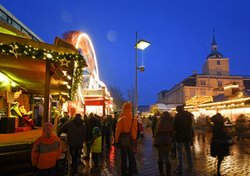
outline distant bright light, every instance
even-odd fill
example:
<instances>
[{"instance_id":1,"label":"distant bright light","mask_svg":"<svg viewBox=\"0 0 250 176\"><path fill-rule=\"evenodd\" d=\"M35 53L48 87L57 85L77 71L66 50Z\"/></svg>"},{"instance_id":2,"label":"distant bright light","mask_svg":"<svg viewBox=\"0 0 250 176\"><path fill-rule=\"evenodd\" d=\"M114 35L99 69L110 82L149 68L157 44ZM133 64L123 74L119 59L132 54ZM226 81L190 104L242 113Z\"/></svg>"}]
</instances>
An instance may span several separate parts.
<instances>
[{"instance_id":1,"label":"distant bright light","mask_svg":"<svg viewBox=\"0 0 250 176\"><path fill-rule=\"evenodd\" d=\"M49 53L44 53L44 56L45 54L47 58L52 58L53 56Z\"/></svg>"},{"instance_id":2,"label":"distant bright light","mask_svg":"<svg viewBox=\"0 0 250 176\"><path fill-rule=\"evenodd\" d=\"M18 85L14 82L11 82L11 86L14 87Z\"/></svg>"},{"instance_id":3,"label":"distant bright light","mask_svg":"<svg viewBox=\"0 0 250 176\"><path fill-rule=\"evenodd\" d=\"M9 81L8 77L3 74L0 72L0 82L8 82Z\"/></svg>"}]
</instances>

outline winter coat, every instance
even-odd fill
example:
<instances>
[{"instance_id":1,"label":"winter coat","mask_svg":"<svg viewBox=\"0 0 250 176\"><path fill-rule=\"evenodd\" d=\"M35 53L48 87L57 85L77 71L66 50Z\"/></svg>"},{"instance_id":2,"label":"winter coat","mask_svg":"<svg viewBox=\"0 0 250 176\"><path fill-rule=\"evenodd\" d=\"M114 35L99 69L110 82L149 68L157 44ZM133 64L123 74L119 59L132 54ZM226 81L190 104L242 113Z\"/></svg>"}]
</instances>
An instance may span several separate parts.
<instances>
[{"instance_id":1,"label":"winter coat","mask_svg":"<svg viewBox=\"0 0 250 176\"><path fill-rule=\"evenodd\" d=\"M190 142L192 139L192 113L191 113L187 111L182 111L177 113L174 119L174 123L175 139L178 142Z\"/></svg>"},{"instance_id":2,"label":"winter coat","mask_svg":"<svg viewBox=\"0 0 250 176\"><path fill-rule=\"evenodd\" d=\"M99 136L95 138L94 138L93 142L91 146L91 151L94 153L101 153L102 151L102 138L103 137Z\"/></svg>"},{"instance_id":3,"label":"winter coat","mask_svg":"<svg viewBox=\"0 0 250 176\"><path fill-rule=\"evenodd\" d=\"M232 139L226 132L225 128L224 127L224 119L222 115L218 113L212 117L211 116L211 120L214 124L213 129L212 127L212 132L211 147L210 145L211 149L210 150L211 156L215 157L218 156L228 156L229 154L229 145L230 147L231 143L227 142Z\"/></svg>"},{"instance_id":4,"label":"winter coat","mask_svg":"<svg viewBox=\"0 0 250 176\"><path fill-rule=\"evenodd\" d=\"M224 128L225 127L218 128L220 127L213 127L213 134L211 142L211 151L210 149L211 156L215 157L218 156L228 156L230 154L229 149L229 148L231 144L230 142L229 144L229 140L233 139L228 135L227 134Z\"/></svg>"},{"instance_id":5,"label":"winter coat","mask_svg":"<svg viewBox=\"0 0 250 176\"><path fill-rule=\"evenodd\" d=\"M86 130L84 122L81 118L74 118L74 119L67 122L58 130L58 134L60 137L61 133L66 133L67 135L67 141L69 146L79 146L83 145L83 144L85 140Z\"/></svg>"},{"instance_id":6,"label":"winter coat","mask_svg":"<svg viewBox=\"0 0 250 176\"><path fill-rule=\"evenodd\" d=\"M137 125L137 119L135 118L133 118L132 111L132 104L130 103L125 103L123 106L123 108L122 113L121 113L116 125L115 142L118 143L120 134L123 133L128 133L130 132L130 128L131 130L131 136L134 141L135 141L137 137L138 126ZM132 126L132 130L131 128L131 124Z\"/></svg>"},{"instance_id":7,"label":"winter coat","mask_svg":"<svg viewBox=\"0 0 250 176\"><path fill-rule=\"evenodd\" d=\"M49 138L47 138L43 135L42 135L34 142L31 155L32 165L38 168L39 169L46 169L51 168L56 166L56 161L60 159L61 151L61 142L59 138L55 135L53 135Z\"/></svg>"},{"instance_id":8,"label":"winter coat","mask_svg":"<svg viewBox=\"0 0 250 176\"><path fill-rule=\"evenodd\" d=\"M173 123L171 118L160 117L158 120L158 122L156 128L155 137L155 145L156 147L160 146L164 146L171 145L173 136Z\"/></svg>"}]
</instances>

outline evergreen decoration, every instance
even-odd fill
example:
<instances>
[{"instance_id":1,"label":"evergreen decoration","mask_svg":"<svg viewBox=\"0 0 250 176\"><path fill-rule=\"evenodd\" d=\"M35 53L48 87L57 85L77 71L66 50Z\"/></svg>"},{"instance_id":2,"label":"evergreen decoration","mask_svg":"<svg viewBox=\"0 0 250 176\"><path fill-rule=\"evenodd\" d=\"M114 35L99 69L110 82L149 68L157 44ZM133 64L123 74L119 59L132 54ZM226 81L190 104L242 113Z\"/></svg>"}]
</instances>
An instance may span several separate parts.
<instances>
[{"instance_id":1,"label":"evergreen decoration","mask_svg":"<svg viewBox=\"0 0 250 176\"><path fill-rule=\"evenodd\" d=\"M37 48L30 45L23 45L19 43L11 42L13 43L6 44L0 43L0 54L5 55L10 55L15 56L16 59L19 56L23 56L30 57L33 59L48 60L52 62L50 63L58 63L61 65L59 66L64 66L68 67L68 64L73 61L76 62L76 67L73 74L73 77L71 89L69 89L69 97L72 101L72 99L76 93L77 87L78 89L78 84L81 83L82 77L82 69L85 65L86 67L86 62L83 56L79 54L66 53L62 53L56 52L52 50Z\"/></svg>"}]
</instances>

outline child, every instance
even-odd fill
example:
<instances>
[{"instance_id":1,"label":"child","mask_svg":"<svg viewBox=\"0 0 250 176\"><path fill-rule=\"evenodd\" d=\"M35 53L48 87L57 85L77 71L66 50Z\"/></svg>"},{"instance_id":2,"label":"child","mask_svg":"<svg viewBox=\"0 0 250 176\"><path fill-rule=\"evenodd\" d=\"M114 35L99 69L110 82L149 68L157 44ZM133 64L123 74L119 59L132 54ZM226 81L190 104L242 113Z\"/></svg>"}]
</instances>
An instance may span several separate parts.
<instances>
[{"instance_id":1,"label":"child","mask_svg":"<svg viewBox=\"0 0 250 176\"><path fill-rule=\"evenodd\" d=\"M89 143L91 147L92 156L93 164L94 162L94 167L92 167L91 172L99 172L98 163L99 154L102 152L102 142L101 131L99 127L94 127L93 130L93 137L91 141Z\"/></svg>"},{"instance_id":2,"label":"child","mask_svg":"<svg viewBox=\"0 0 250 176\"><path fill-rule=\"evenodd\" d=\"M55 176L56 174L56 163L58 159L59 161L61 154L61 141L53 132L53 126L50 122L46 122L43 126L43 134L34 142L31 155L32 163L33 168L37 175L38 176Z\"/></svg>"}]
</instances>

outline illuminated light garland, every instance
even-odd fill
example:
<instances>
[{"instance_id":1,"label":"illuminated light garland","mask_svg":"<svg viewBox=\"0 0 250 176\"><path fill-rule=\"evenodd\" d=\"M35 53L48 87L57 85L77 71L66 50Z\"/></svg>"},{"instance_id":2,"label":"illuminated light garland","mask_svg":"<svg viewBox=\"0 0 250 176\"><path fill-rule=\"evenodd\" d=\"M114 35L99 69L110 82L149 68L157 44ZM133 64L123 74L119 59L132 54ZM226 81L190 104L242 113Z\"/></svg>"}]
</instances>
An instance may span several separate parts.
<instances>
[{"instance_id":1,"label":"illuminated light garland","mask_svg":"<svg viewBox=\"0 0 250 176\"><path fill-rule=\"evenodd\" d=\"M19 43L11 42L13 43L6 44L0 43L0 54L5 55L12 55L16 58L19 56L23 56L30 57L33 59L48 60L52 62L53 63L59 63L63 65L68 66L68 63L72 61L76 61L76 66L75 73L73 73L73 79L74 81L72 87L69 91L70 99L72 99L74 95L77 90L78 84L81 83L82 67L86 66L86 62L83 56L79 54L62 53L56 52L52 50L35 48L30 45L23 45Z\"/></svg>"}]
</instances>

